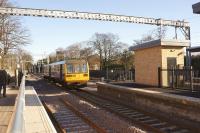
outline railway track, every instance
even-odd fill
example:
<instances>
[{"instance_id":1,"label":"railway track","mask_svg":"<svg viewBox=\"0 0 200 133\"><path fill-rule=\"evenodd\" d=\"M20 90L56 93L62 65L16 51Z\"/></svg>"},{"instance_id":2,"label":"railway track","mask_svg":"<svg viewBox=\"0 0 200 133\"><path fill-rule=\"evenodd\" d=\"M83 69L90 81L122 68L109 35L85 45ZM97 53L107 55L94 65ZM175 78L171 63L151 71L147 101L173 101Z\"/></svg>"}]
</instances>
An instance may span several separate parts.
<instances>
[{"instance_id":1,"label":"railway track","mask_svg":"<svg viewBox=\"0 0 200 133\"><path fill-rule=\"evenodd\" d=\"M54 123L57 123L57 130L58 130L63 133L72 133L76 132L83 133L107 133L108 131L101 127L97 124L92 121L94 120L89 119L87 116L87 114L85 114L68 102L63 98L60 99L60 100L56 102L56 105L59 105L59 107L55 113L52 109L52 108L48 107L51 105L43 101L43 103L44 105L49 114L53 117Z\"/></svg>"},{"instance_id":2,"label":"railway track","mask_svg":"<svg viewBox=\"0 0 200 133\"><path fill-rule=\"evenodd\" d=\"M131 123L131 125L135 125L141 129L148 132L167 133L186 133L195 132L195 128L193 132L193 130L183 127L178 124L174 123L171 123L170 121L162 119L159 118L154 115L132 108L126 106L109 100L102 97L97 94L90 93L86 91L80 90L67 90L68 93L73 94L82 99L96 106L100 109L103 109L108 111ZM99 126L97 123L96 125L93 119L89 119L88 115L84 112L78 111L78 109L74 109L73 104L74 103L67 102L67 99L61 99L59 103L60 107L60 109L54 115L55 118L57 122L62 127L62 131L75 132L77 131L82 132L112 132L114 131ZM70 116L74 116L75 115L77 120L73 120L73 121L69 119L68 115ZM69 127L72 125L77 125L77 127ZM55 85L60 88L62 86L57 84ZM98 129L103 129L102 131L98 131ZM70 123L70 121L74 122L76 123ZM81 128L79 127L84 127L87 129ZM69 113L73 113L73 115L71 114ZM83 118L80 116L84 116ZM57 105L58 103L54 104ZM75 112L73 111L76 110Z\"/></svg>"},{"instance_id":3,"label":"railway track","mask_svg":"<svg viewBox=\"0 0 200 133\"><path fill-rule=\"evenodd\" d=\"M106 132L115 133L143 133L142 130L141 130L127 122L123 120L120 120L120 118L112 113L109 112L101 108L99 108L74 95L63 89L62 89L60 84L55 84L52 82L47 82L44 80L39 79L41 78L34 78L34 75L32 78L31 76L27 82L27 85L35 86L34 87L39 95L40 98L49 115L58 131L63 133L68 132L104 132L101 130L102 131L98 131L98 127L103 128ZM77 119L80 119L91 127L92 125L97 128L91 128L95 130L85 129L79 129L79 126L84 125L83 123L81 124L77 124L77 128L71 127L72 125L76 125L76 123L68 125L71 121L68 117L66 110L68 111L69 110L75 114ZM75 109L79 111L78 116L70 106L74 106ZM80 113L86 117L84 119L80 117ZM66 103L67 101L67 105L72 105L64 108L64 104L66 107ZM63 100L60 101L60 98L65 98L63 104ZM89 125L88 123L88 119L91 121ZM93 125L96 124L96 126ZM93 123L95 124L90 124Z\"/></svg>"},{"instance_id":4,"label":"railway track","mask_svg":"<svg viewBox=\"0 0 200 133\"><path fill-rule=\"evenodd\" d=\"M94 94L81 90L77 91L69 91L72 93L84 99L85 100L105 109L133 123L138 125L141 129L143 129L148 132L167 133L189 133L194 132L196 131L191 131L191 129L188 129L184 127L180 127L180 125L173 123L173 124L170 122L151 115L142 111L128 107L124 105L119 104L106 99L103 99L102 96L98 96L97 94Z\"/></svg>"}]
</instances>

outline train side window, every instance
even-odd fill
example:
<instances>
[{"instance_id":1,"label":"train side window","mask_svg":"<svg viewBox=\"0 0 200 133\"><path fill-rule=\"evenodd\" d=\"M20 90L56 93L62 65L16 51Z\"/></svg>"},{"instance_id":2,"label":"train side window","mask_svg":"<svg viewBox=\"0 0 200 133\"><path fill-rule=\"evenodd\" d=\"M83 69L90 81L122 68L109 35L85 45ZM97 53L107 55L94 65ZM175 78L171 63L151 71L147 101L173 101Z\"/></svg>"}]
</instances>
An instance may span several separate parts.
<instances>
[{"instance_id":1,"label":"train side window","mask_svg":"<svg viewBox=\"0 0 200 133\"><path fill-rule=\"evenodd\" d=\"M87 66L88 65L84 64L82 66L82 72L86 73L87 71Z\"/></svg>"},{"instance_id":2,"label":"train side window","mask_svg":"<svg viewBox=\"0 0 200 133\"><path fill-rule=\"evenodd\" d=\"M71 64L67 64L67 73L73 73L73 65Z\"/></svg>"},{"instance_id":3,"label":"train side window","mask_svg":"<svg viewBox=\"0 0 200 133\"><path fill-rule=\"evenodd\" d=\"M75 65L75 73L80 73L81 72L81 68L80 64L76 64L78 65Z\"/></svg>"}]
</instances>

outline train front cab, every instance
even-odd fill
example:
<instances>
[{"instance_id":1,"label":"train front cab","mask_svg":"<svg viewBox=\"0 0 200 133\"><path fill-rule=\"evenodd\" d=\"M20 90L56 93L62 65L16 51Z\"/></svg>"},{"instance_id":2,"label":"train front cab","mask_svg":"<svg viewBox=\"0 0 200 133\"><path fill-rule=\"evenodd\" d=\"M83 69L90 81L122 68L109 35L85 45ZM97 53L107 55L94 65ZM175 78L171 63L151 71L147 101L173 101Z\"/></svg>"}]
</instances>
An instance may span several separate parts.
<instances>
[{"instance_id":1,"label":"train front cab","mask_svg":"<svg viewBox=\"0 0 200 133\"><path fill-rule=\"evenodd\" d=\"M65 69L65 76L64 74L65 79L64 77L65 82L67 82L69 84L87 84L87 83L89 80L89 67L87 62L85 61L79 61L77 62L69 62L64 65Z\"/></svg>"}]
</instances>

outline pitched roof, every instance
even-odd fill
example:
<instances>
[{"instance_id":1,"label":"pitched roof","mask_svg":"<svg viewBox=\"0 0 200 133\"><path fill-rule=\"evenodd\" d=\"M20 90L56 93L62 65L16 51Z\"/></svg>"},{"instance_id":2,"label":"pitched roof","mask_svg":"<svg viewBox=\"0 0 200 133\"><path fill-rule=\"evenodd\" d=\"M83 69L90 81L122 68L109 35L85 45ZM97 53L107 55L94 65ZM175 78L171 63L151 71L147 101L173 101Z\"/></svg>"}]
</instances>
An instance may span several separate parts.
<instances>
[{"instance_id":1,"label":"pitched roof","mask_svg":"<svg viewBox=\"0 0 200 133\"><path fill-rule=\"evenodd\" d=\"M193 12L193 13L200 14L200 2L198 3L197 3L193 5L192 4Z\"/></svg>"},{"instance_id":2,"label":"pitched roof","mask_svg":"<svg viewBox=\"0 0 200 133\"><path fill-rule=\"evenodd\" d=\"M182 41L180 40L171 40L161 39L157 39L159 40L155 40L139 44L135 46L130 47L129 50L133 51L141 49L154 47L159 46L178 46L185 47L189 46L189 41L187 40Z\"/></svg>"},{"instance_id":3,"label":"pitched roof","mask_svg":"<svg viewBox=\"0 0 200 133\"><path fill-rule=\"evenodd\" d=\"M200 52L200 46L196 46L196 47L187 48L188 51L193 52Z\"/></svg>"}]
</instances>

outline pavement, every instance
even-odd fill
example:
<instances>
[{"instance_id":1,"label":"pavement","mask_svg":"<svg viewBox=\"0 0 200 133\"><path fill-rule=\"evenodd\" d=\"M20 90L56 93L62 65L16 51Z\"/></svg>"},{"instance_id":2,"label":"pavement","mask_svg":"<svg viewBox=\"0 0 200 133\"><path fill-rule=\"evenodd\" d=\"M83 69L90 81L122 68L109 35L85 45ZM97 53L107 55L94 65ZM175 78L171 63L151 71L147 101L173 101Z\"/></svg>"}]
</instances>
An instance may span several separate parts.
<instances>
[{"instance_id":1,"label":"pavement","mask_svg":"<svg viewBox=\"0 0 200 133\"><path fill-rule=\"evenodd\" d=\"M25 96L26 94L25 99L26 103L24 115L25 121L25 132L28 133L56 133L56 131L44 108L37 95L34 88L29 86L26 87Z\"/></svg>"},{"instance_id":2,"label":"pavement","mask_svg":"<svg viewBox=\"0 0 200 133\"><path fill-rule=\"evenodd\" d=\"M2 97L1 95L0 100L0 133L5 133L7 130L10 120L14 110L15 100L16 98L18 93L18 89L14 88L10 86L7 86L7 95L6 97Z\"/></svg>"},{"instance_id":3,"label":"pavement","mask_svg":"<svg viewBox=\"0 0 200 133\"><path fill-rule=\"evenodd\" d=\"M36 92L35 92L34 88L30 87L26 87L25 94L25 108L24 112L25 126L25 132L28 133L56 133L56 131L43 106L38 97ZM7 96L5 97L1 96L0 99L0 133L6 133L8 129L10 126L9 125L10 123L15 110L15 104L16 98L20 89L13 88L11 84L10 86L7 86Z\"/></svg>"}]
</instances>

